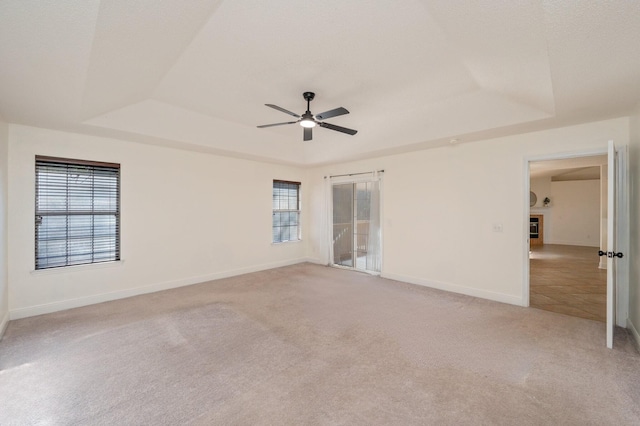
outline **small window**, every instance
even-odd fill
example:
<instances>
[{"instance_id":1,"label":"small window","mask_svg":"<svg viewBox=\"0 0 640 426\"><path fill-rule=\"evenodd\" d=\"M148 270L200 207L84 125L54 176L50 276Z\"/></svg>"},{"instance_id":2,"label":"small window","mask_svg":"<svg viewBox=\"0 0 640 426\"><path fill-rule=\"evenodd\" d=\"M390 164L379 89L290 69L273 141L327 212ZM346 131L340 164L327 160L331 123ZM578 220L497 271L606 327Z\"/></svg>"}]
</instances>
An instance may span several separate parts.
<instances>
[{"instance_id":1,"label":"small window","mask_svg":"<svg viewBox=\"0 0 640 426\"><path fill-rule=\"evenodd\" d=\"M36 156L35 269L43 269L120 260L120 165L116 164Z\"/></svg>"},{"instance_id":2,"label":"small window","mask_svg":"<svg viewBox=\"0 0 640 426\"><path fill-rule=\"evenodd\" d=\"M300 187L301 183L296 182L273 180L273 223L272 234L274 243L300 240Z\"/></svg>"}]
</instances>

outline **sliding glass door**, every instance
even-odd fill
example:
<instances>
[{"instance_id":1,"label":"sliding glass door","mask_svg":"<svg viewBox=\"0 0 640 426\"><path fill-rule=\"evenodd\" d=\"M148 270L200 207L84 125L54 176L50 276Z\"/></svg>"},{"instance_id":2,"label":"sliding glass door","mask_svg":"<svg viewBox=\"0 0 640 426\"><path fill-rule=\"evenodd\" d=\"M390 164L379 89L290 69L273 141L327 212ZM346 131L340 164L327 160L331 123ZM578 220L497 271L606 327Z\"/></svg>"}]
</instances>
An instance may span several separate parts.
<instances>
[{"instance_id":1,"label":"sliding glass door","mask_svg":"<svg viewBox=\"0 0 640 426\"><path fill-rule=\"evenodd\" d=\"M361 182L337 183L332 185L333 209L333 232L332 236L333 250L333 264L371 272L380 272L381 257L380 242L380 186L378 180Z\"/></svg>"},{"instance_id":2,"label":"sliding glass door","mask_svg":"<svg viewBox=\"0 0 640 426\"><path fill-rule=\"evenodd\" d=\"M336 265L353 267L355 263L354 238L354 229L353 225L354 215L354 184L350 183L346 184L339 184L333 185L333 263Z\"/></svg>"}]
</instances>

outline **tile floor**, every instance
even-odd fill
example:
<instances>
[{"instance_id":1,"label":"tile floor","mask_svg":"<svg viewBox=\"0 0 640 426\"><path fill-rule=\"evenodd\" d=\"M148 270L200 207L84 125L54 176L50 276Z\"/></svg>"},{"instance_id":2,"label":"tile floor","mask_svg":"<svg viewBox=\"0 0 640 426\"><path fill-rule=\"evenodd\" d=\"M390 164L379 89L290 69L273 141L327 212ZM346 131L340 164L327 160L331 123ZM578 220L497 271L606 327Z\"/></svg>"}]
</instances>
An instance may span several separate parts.
<instances>
[{"instance_id":1,"label":"tile floor","mask_svg":"<svg viewBox=\"0 0 640 426\"><path fill-rule=\"evenodd\" d=\"M599 259L598 248L590 247L545 244L541 246L532 246L530 254L530 306L537 308L564 314L606 322L606 270L598 268Z\"/></svg>"}]
</instances>

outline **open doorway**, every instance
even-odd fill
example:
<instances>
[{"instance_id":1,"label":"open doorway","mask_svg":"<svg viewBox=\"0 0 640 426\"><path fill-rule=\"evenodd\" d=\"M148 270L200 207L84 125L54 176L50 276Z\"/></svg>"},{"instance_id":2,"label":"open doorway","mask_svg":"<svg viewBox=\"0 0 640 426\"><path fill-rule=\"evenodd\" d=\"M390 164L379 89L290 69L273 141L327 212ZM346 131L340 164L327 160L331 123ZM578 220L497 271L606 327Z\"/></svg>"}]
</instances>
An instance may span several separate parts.
<instances>
[{"instance_id":1,"label":"open doorway","mask_svg":"<svg viewBox=\"0 0 640 426\"><path fill-rule=\"evenodd\" d=\"M531 307L598 321L606 322L607 283L606 262L602 262L598 252L606 246L607 190L607 155L602 155L530 162L530 205L529 298Z\"/></svg>"}]
</instances>

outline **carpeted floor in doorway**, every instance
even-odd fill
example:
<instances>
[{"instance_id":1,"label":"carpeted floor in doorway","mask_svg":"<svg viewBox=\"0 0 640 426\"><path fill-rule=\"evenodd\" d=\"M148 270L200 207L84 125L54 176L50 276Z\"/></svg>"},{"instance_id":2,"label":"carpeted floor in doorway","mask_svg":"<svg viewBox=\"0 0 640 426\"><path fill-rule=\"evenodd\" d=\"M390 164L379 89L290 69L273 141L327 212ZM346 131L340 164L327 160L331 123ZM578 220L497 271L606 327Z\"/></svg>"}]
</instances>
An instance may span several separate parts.
<instances>
[{"instance_id":1,"label":"carpeted floor in doorway","mask_svg":"<svg viewBox=\"0 0 640 426\"><path fill-rule=\"evenodd\" d=\"M0 425L154 424L393 425L434 424L537 425L640 424L640 358L625 330L618 330L614 350L606 349L604 323L528 308L523 308L425 288L358 273L309 264L301 264L10 322L0 346Z\"/></svg>"}]
</instances>

